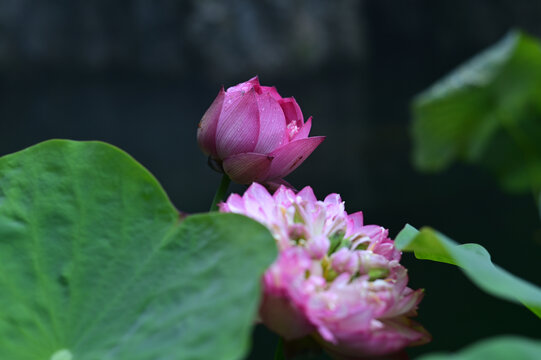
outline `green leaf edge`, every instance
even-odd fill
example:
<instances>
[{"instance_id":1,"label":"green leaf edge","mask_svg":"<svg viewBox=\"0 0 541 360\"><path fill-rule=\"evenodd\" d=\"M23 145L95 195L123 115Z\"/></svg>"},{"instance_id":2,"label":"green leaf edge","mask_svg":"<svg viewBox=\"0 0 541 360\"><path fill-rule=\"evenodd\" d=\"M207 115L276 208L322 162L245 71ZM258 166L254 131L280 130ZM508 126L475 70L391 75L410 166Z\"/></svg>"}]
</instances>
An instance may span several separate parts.
<instances>
[{"instance_id":1,"label":"green leaf edge","mask_svg":"<svg viewBox=\"0 0 541 360\"><path fill-rule=\"evenodd\" d=\"M171 200L158 180L148 169L128 153L120 148L104 141L96 140L87 140L83 141L66 139L49 139L32 145L18 151L4 155L0 155L0 159L7 159L18 156L23 153L37 151L35 150L43 146L51 146L57 144L60 146L71 146L79 144L98 144L107 148L112 151L116 152L116 155L123 157L133 166L141 168L141 172L146 178L152 182L152 185L157 187L163 197L171 207L171 209L178 213L182 214L179 210L175 208Z\"/></svg>"},{"instance_id":2,"label":"green leaf edge","mask_svg":"<svg viewBox=\"0 0 541 360\"><path fill-rule=\"evenodd\" d=\"M481 289L489 294L507 301L523 304L541 319L541 288L512 274L491 262L490 255L486 249L478 244L459 244L444 235L429 227L423 227L420 231L407 223L403 230L396 236L395 244L398 249L408 252L414 252L416 259L436 261L458 266L471 281Z\"/></svg>"}]
</instances>

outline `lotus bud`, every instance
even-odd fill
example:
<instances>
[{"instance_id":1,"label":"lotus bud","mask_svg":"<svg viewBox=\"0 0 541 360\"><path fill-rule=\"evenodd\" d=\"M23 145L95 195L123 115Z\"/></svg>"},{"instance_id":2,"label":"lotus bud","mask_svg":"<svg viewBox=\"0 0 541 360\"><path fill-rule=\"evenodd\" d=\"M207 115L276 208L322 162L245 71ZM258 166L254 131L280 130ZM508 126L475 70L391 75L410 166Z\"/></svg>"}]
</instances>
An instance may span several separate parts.
<instances>
[{"instance_id":1,"label":"lotus bud","mask_svg":"<svg viewBox=\"0 0 541 360\"><path fill-rule=\"evenodd\" d=\"M300 108L294 98L282 98L274 87L260 86L257 76L248 81L229 88L220 90L217 97L203 116L198 126L197 139L200 148L210 158L209 162L213 168L222 170L234 181L241 184L256 182L264 183L271 187L277 187L281 184L288 184L281 179L297 168L314 150L324 139L324 137L308 137L311 126L311 117L305 122Z\"/></svg>"}]
</instances>

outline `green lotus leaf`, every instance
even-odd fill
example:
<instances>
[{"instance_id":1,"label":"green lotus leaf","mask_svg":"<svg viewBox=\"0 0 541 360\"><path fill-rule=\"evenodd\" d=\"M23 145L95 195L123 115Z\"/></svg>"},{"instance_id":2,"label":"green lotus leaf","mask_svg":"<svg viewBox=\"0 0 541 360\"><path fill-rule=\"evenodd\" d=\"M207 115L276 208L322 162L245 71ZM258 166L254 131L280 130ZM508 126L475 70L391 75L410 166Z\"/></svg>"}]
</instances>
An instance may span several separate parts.
<instances>
[{"instance_id":1,"label":"green lotus leaf","mask_svg":"<svg viewBox=\"0 0 541 360\"><path fill-rule=\"evenodd\" d=\"M519 31L511 31L499 42L473 58L417 96L412 103L413 124L412 129L414 144L414 163L420 171L441 171L457 160L480 164L493 173L504 188L513 191L541 191L541 106L541 45L538 40Z\"/></svg>"},{"instance_id":2,"label":"green lotus leaf","mask_svg":"<svg viewBox=\"0 0 541 360\"><path fill-rule=\"evenodd\" d=\"M265 227L241 215L213 213L184 217L175 209L154 177L123 151L103 143L52 140L0 158L0 359L19 360L39 359L46 360L177 360L240 359L246 353L259 302L261 274L277 255L274 240Z\"/></svg>"}]
</instances>

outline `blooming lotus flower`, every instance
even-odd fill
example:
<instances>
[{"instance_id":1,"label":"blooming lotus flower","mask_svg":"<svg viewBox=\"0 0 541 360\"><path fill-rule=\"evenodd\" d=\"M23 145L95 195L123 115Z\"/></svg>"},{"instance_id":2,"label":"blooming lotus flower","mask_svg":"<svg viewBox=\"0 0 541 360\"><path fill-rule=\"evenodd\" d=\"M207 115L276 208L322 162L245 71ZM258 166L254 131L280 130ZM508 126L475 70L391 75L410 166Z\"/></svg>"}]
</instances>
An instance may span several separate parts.
<instances>
[{"instance_id":1,"label":"blooming lotus flower","mask_svg":"<svg viewBox=\"0 0 541 360\"><path fill-rule=\"evenodd\" d=\"M233 193L225 203L220 204L220 211L244 214L267 226L272 233L279 249L279 256L263 276L264 294L260 310L260 317L267 326L288 340L312 335L335 359L360 359L397 353L407 346L418 345L430 341L430 336L423 327L411 320L423 295L423 290L413 290L407 287L408 280L407 271L400 263L401 252L396 249L385 228L375 225L364 225L362 213L347 214L340 196L336 194L329 195L322 201L318 201L310 187L306 187L296 194L282 185L272 196L261 184L253 183L242 197Z\"/></svg>"},{"instance_id":2,"label":"blooming lotus flower","mask_svg":"<svg viewBox=\"0 0 541 360\"><path fill-rule=\"evenodd\" d=\"M294 98L282 98L274 87L260 86L257 76L248 81L229 88L225 91L221 89L217 97L203 116L199 124L197 135L198 143L203 152L216 162L233 181L243 184L248 184L255 181L273 184L284 183L281 179L298 167L324 139L324 137L308 137L311 126L311 117L305 122L300 108Z\"/></svg>"}]
</instances>

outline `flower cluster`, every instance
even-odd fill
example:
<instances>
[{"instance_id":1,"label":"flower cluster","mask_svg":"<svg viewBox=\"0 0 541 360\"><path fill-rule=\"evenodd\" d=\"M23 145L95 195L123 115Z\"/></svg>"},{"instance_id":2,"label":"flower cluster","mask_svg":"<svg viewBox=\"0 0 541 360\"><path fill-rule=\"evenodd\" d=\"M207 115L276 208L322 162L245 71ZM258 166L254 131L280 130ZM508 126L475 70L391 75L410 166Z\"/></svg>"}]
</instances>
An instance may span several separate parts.
<instances>
[{"instance_id":1,"label":"flower cluster","mask_svg":"<svg viewBox=\"0 0 541 360\"><path fill-rule=\"evenodd\" d=\"M286 339L295 339L310 335L320 342L327 351L337 358L348 359L389 354L399 351L404 347L429 342L430 335L410 318L416 315L416 309L423 296L423 290L413 290L407 287L408 279L407 271L399 262L401 254L395 247L385 228L375 225L364 225L362 212L347 214L340 196L336 194L329 195L322 201L318 201L310 187L306 187L296 194L282 185L272 196L261 184L253 183L243 195L233 194L220 207L220 211L244 214L267 226L273 234L280 252L277 259L264 274L264 295L260 310L260 317L265 324Z\"/></svg>"},{"instance_id":2,"label":"flower cluster","mask_svg":"<svg viewBox=\"0 0 541 360\"><path fill-rule=\"evenodd\" d=\"M311 127L311 117L305 122L300 108L294 98L282 98L274 87L260 86L257 76L248 81L229 88L225 92L223 87L214 101L204 115L199 124L197 135L198 144L205 154L209 155L211 161L234 181L241 184L249 184L255 181L267 184L271 189L285 183L282 179L298 167L324 139L324 137L308 137Z\"/></svg>"}]
</instances>

